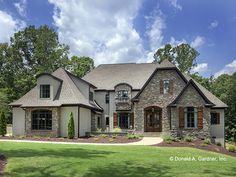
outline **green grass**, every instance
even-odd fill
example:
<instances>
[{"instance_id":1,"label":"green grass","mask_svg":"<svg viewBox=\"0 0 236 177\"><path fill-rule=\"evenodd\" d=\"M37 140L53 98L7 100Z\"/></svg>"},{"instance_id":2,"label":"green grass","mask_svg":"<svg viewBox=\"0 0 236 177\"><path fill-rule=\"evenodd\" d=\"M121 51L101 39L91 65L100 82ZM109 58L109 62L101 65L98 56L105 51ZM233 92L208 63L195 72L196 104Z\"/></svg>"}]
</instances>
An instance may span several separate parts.
<instances>
[{"instance_id":1,"label":"green grass","mask_svg":"<svg viewBox=\"0 0 236 177\"><path fill-rule=\"evenodd\" d=\"M13 176L20 177L24 176L31 177L63 177L67 176L100 177L131 177L135 176L140 177L153 177L158 176L171 177L178 176L185 177L192 176L207 177L212 176L216 177L227 176L236 176L236 158L215 153L191 148L172 148L140 146L99 146L77 145L63 145L49 144L27 143L0 142L0 152L6 155L8 159L8 163L5 170L5 177ZM168 159L172 156L183 157L194 157L197 159L199 156L204 157L224 157L226 161L207 162L193 161L190 162L186 161L171 161Z\"/></svg>"}]
</instances>

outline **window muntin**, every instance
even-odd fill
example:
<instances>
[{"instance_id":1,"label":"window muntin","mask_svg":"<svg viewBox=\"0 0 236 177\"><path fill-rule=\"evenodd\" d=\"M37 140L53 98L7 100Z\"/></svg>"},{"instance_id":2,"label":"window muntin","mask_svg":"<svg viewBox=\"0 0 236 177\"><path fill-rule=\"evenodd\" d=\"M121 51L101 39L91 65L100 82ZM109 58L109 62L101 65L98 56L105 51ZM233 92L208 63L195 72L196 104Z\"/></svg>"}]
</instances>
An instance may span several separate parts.
<instances>
[{"instance_id":1,"label":"window muntin","mask_svg":"<svg viewBox=\"0 0 236 177\"><path fill-rule=\"evenodd\" d=\"M163 88L164 94L168 94L169 92L170 87L169 89L170 81L168 80L164 80L163 83Z\"/></svg>"},{"instance_id":2,"label":"window muntin","mask_svg":"<svg viewBox=\"0 0 236 177\"><path fill-rule=\"evenodd\" d=\"M129 127L130 121L129 123L130 119L130 114L128 113L118 113L118 126L122 129L129 129Z\"/></svg>"},{"instance_id":3,"label":"window muntin","mask_svg":"<svg viewBox=\"0 0 236 177\"><path fill-rule=\"evenodd\" d=\"M46 110L36 110L38 111L33 111L32 114L32 130L52 130L52 111Z\"/></svg>"},{"instance_id":4,"label":"window muntin","mask_svg":"<svg viewBox=\"0 0 236 177\"><path fill-rule=\"evenodd\" d=\"M128 90L119 90L117 93L116 99L122 101L127 101L129 99Z\"/></svg>"},{"instance_id":5,"label":"window muntin","mask_svg":"<svg viewBox=\"0 0 236 177\"><path fill-rule=\"evenodd\" d=\"M94 100L93 96L93 92L90 91L89 94L89 100L92 101Z\"/></svg>"},{"instance_id":6,"label":"window muntin","mask_svg":"<svg viewBox=\"0 0 236 177\"><path fill-rule=\"evenodd\" d=\"M50 85L40 85L40 98L50 98Z\"/></svg>"},{"instance_id":7,"label":"window muntin","mask_svg":"<svg viewBox=\"0 0 236 177\"><path fill-rule=\"evenodd\" d=\"M216 112L212 113L211 114L211 125L216 125L220 124L220 118L219 113L214 113Z\"/></svg>"},{"instance_id":8,"label":"window muntin","mask_svg":"<svg viewBox=\"0 0 236 177\"><path fill-rule=\"evenodd\" d=\"M185 128L196 128L197 126L197 108L193 107L187 107L184 109L185 117Z\"/></svg>"},{"instance_id":9,"label":"window muntin","mask_svg":"<svg viewBox=\"0 0 236 177\"><path fill-rule=\"evenodd\" d=\"M105 97L105 103L108 104L109 102L109 94L106 94Z\"/></svg>"}]
</instances>

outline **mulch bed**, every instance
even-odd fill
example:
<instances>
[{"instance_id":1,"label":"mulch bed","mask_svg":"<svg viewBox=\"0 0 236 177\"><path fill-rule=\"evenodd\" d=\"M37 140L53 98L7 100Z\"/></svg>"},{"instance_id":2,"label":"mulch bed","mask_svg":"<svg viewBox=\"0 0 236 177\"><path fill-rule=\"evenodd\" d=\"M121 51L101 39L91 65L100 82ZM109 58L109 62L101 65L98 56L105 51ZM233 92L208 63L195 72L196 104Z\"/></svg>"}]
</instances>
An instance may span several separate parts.
<instances>
[{"instance_id":1,"label":"mulch bed","mask_svg":"<svg viewBox=\"0 0 236 177\"><path fill-rule=\"evenodd\" d=\"M3 172L4 168L7 163L7 161L4 155L0 154L0 177L3 177Z\"/></svg>"},{"instance_id":2,"label":"mulch bed","mask_svg":"<svg viewBox=\"0 0 236 177\"><path fill-rule=\"evenodd\" d=\"M107 136L105 137L101 136L97 136L86 138L88 137L80 138L69 139L67 138L58 138L40 137L15 137L12 136L8 137L0 137L0 139L17 140L27 140L40 141L44 141L61 142L65 142L90 143L124 143L128 143L140 141L142 139L129 139L125 136L117 136L113 138L111 137L113 136Z\"/></svg>"},{"instance_id":3,"label":"mulch bed","mask_svg":"<svg viewBox=\"0 0 236 177\"><path fill-rule=\"evenodd\" d=\"M163 141L162 143L156 145L154 146L165 147L191 147L200 149L205 150L211 151L224 154L236 157L236 153L234 152L230 152L226 149L224 147L218 146L214 144L204 144L204 141L200 140L196 140L193 142L184 142L186 141L172 142L168 143Z\"/></svg>"}]
</instances>

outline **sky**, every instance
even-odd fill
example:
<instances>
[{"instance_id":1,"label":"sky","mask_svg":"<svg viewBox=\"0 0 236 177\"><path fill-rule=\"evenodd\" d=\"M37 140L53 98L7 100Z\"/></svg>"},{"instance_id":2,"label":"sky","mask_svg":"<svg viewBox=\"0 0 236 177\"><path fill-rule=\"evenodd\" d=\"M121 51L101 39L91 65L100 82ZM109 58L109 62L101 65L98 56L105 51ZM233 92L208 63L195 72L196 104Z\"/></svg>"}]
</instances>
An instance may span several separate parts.
<instances>
[{"instance_id":1,"label":"sky","mask_svg":"<svg viewBox=\"0 0 236 177\"><path fill-rule=\"evenodd\" d=\"M200 54L197 58L198 65L191 72L197 72L201 75L207 77L212 76L217 77L224 73L231 74L236 71L236 0L230 0L144 0L41 0L0 0L0 42L9 42L11 36L16 32L23 29L29 25L33 25L38 26L46 24L58 32L60 42L69 45L70 49L70 55L84 56L88 56L94 59L96 65L107 63L144 63L153 61L153 55L157 49L169 43L175 46L182 43L188 43L197 50Z\"/></svg>"}]
</instances>

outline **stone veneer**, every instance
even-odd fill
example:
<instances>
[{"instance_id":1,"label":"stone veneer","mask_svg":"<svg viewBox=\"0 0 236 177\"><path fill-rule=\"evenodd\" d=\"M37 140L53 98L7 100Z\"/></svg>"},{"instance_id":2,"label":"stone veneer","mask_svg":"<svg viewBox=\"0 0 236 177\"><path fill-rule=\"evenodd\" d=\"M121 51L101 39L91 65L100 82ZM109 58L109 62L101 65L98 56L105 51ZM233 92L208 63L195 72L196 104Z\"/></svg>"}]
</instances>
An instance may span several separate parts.
<instances>
[{"instance_id":1,"label":"stone veneer","mask_svg":"<svg viewBox=\"0 0 236 177\"><path fill-rule=\"evenodd\" d=\"M128 92L128 98L130 98L126 101L122 101L115 99L116 109L117 111L121 110L119 111L127 110L131 110L132 107L130 106L132 105L131 102L131 92L132 88L127 84L123 83L125 84L118 84L115 88L115 96L116 96L118 91L123 90L127 90Z\"/></svg>"},{"instance_id":2,"label":"stone veneer","mask_svg":"<svg viewBox=\"0 0 236 177\"><path fill-rule=\"evenodd\" d=\"M31 124L32 116L32 111L36 110L40 110L42 108L26 108L25 113L26 111L26 135L29 136L41 136L54 137L58 137L59 135L59 131L60 113L60 108L56 108L58 107L54 108L44 108L41 110L51 110L52 112L52 130L32 130L32 122Z\"/></svg>"},{"instance_id":3,"label":"stone veneer","mask_svg":"<svg viewBox=\"0 0 236 177\"><path fill-rule=\"evenodd\" d=\"M178 96L186 84L185 83L175 70L158 70L143 91L139 96L139 100L138 102L134 102L134 119L135 131L141 133L145 132L144 131L144 110L146 107L153 106L157 106L161 108L162 108L162 131L165 132L170 132L170 109L166 107ZM160 80L173 80L173 94L160 94Z\"/></svg>"},{"instance_id":4,"label":"stone veneer","mask_svg":"<svg viewBox=\"0 0 236 177\"><path fill-rule=\"evenodd\" d=\"M210 137L210 116L211 108L205 107L205 102L201 96L199 94L193 87L191 84L185 91L177 103L177 107L172 107L171 110L171 133L176 136L183 136L187 134L193 135L194 136L200 138ZM182 129L179 128L179 107L199 107L202 106L203 108L203 128L201 129L197 128L189 129L184 128Z\"/></svg>"}]
</instances>

